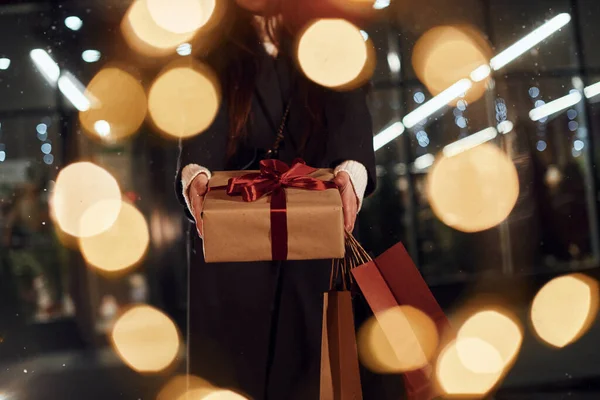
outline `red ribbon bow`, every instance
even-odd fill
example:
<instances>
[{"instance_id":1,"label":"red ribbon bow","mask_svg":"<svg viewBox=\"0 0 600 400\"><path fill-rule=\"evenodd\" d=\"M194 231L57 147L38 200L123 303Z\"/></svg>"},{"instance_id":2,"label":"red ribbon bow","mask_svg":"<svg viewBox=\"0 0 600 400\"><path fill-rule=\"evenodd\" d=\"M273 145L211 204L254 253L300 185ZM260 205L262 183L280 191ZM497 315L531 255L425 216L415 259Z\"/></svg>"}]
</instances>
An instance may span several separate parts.
<instances>
[{"instance_id":1,"label":"red ribbon bow","mask_svg":"<svg viewBox=\"0 0 600 400\"><path fill-rule=\"evenodd\" d=\"M271 195L270 211L272 256L272 260L286 260L288 253L287 213L285 188L292 188L316 191L321 191L336 188L336 183L329 181L325 181L307 176L318 170L306 165L304 161L300 159L295 160L291 167L279 160L268 159L260 161L260 172L247 174L242 176L230 179L227 186L227 194L231 196L241 196L244 201L249 202L255 201L266 195Z\"/></svg>"}]
</instances>

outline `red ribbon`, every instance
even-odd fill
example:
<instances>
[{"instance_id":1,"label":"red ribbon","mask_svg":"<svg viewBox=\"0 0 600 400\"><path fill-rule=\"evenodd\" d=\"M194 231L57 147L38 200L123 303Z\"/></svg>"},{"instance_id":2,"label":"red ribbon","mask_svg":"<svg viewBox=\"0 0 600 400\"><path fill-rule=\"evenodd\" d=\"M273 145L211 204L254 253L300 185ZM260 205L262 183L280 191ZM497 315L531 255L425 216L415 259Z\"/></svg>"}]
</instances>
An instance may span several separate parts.
<instances>
[{"instance_id":1,"label":"red ribbon","mask_svg":"<svg viewBox=\"0 0 600 400\"><path fill-rule=\"evenodd\" d=\"M241 196L244 201L249 202L255 201L264 196L271 195L270 212L272 255L272 260L286 260L288 255L288 238L286 196L285 188L292 188L316 191L320 191L337 188L336 183L329 181L325 181L307 176L318 170L306 165L304 161L300 159L295 160L291 167L279 160L268 159L260 161L260 172L247 174L236 178L230 178L227 188L227 194L231 196Z\"/></svg>"}]
</instances>

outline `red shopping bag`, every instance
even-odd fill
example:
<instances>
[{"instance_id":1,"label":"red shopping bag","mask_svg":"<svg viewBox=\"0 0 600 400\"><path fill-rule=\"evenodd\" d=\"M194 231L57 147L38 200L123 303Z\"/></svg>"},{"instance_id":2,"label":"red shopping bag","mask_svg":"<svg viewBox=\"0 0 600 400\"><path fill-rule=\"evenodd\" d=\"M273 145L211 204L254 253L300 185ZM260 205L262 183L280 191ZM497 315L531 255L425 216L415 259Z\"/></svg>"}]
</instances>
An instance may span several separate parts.
<instances>
[{"instance_id":1,"label":"red shopping bag","mask_svg":"<svg viewBox=\"0 0 600 400\"><path fill-rule=\"evenodd\" d=\"M369 261L351 270L354 277L360 289L376 317L385 311L401 305L409 305L424 312L435 322L440 338L450 327L450 323L402 244L399 243L388 250L379 257L373 261ZM430 377L430 365L420 369L403 373L408 397L411 400L430 400L440 395L436 391ZM382 324L381 328L388 337L392 337L395 333L386 331L386 326ZM360 251L364 252L361 247Z\"/></svg>"}]
</instances>

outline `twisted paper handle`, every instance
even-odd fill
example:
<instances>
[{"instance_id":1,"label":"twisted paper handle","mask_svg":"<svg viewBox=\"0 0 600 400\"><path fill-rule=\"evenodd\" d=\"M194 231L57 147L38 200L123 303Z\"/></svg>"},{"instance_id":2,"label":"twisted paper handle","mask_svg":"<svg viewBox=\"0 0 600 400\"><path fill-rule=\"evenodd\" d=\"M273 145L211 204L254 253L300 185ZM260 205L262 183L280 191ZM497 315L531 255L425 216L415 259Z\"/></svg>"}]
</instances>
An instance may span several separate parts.
<instances>
[{"instance_id":1,"label":"twisted paper handle","mask_svg":"<svg viewBox=\"0 0 600 400\"><path fill-rule=\"evenodd\" d=\"M345 248L346 248L345 257L341 259L336 259L332 260L332 266L330 278L330 290L335 290L336 286L340 287L337 283L341 283L341 290L349 290L354 284L354 280L350 270L373 260L366 251L354 237L351 233L346 233Z\"/></svg>"}]
</instances>

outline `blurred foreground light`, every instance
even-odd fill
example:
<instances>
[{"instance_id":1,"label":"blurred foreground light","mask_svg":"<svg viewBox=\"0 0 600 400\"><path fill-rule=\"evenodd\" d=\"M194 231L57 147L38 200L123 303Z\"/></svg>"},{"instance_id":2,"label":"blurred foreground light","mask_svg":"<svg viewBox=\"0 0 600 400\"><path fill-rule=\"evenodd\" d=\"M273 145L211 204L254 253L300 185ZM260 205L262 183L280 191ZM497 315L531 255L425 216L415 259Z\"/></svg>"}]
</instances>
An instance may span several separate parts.
<instances>
[{"instance_id":1,"label":"blurred foreground light","mask_svg":"<svg viewBox=\"0 0 600 400\"><path fill-rule=\"evenodd\" d=\"M35 49L30 52L30 58L32 59L38 70L51 85L55 85L59 78L60 74L60 69L58 65L46 51L42 49Z\"/></svg>"},{"instance_id":2,"label":"blurred foreground light","mask_svg":"<svg viewBox=\"0 0 600 400\"><path fill-rule=\"evenodd\" d=\"M544 286L537 294L532 303L530 316L532 324L538 336L545 342L555 347L562 348L574 342L586 332L595 318L598 310L598 283L593 279L582 274L573 274L553 279Z\"/></svg>"},{"instance_id":3,"label":"blurred foreground light","mask_svg":"<svg viewBox=\"0 0 600 400\"><path fill-rule=\"evenodd\" d=\"M465 93L472 87L472 82L468 79L462 79L454 84L413 111L404 117L403 122L406 128L410 129L434 114Z\"/></svg>"},{"instance_id":4,"label":"blurred foreground light","mask_svg":"<svg viewBox=\"0 0 600 400\"><path fill-rule=\"evenodd\" d=\"M177 34L184 34L194 32L206 24L210 19L215 9L215 0L178 0L174 2L171 0L146 0L147 6L151 17L158 26L167 31Z\"/></svg>"},{"instance_id":5,"label":"blurred foreground light","mask_svg":"<svg viewBox=\"0 0 600 400\"><path fill-rule=\"evenodd\" d=\"M82 54L82 58L85 62L89 63L93 63L98 61L100 59L101 55L100 51L91 49L89 50L85 50Z\"/></svg>"},{"instance_id":6,"label":"blurred foreground light","mask_svg":"<svg viewBox=\"0 0 600 400\"><path fill-rule=\"evenodd\" d=\"M134 206L126 202L122 202L120 212L116 220L109 229L97 235L80 239L80 247L83 256L89 264L99 269L110 272L120 271L133 266L139 262L145 254L149 243L149 233L148 226L144 217ZM82 218L83 226L99 224L98 217L103 215L114 207L114 200L100 202L89 208Z\"/></svg>"},{"instance_id":7,"label":"blurred foreground light","mask_svg":"<svg viewBox=\"0 0 600 400\"><path fill-rule=\"evenodd\" d=\"M184 43L180 45L179 45L176 50L179 55L182 56L187 56L191 54L192 52L192 45L188 43Z\"/></svg>"},{"instance_id":8,"label":"blurred foreground light","mask_svg":"<svg viewBox=\"0 0 600 400\"><path fill-rule=\"evenodd\" d=\"M9 67L11 63L11 60L8 58L3 57L1 58L0 59L0 70L7 70Z\"/></svg>"},{"instance_id":9,"label":"blurred foreground light","mask_svg":"<svg viewBox=\"0 0 600 400\"><path fill-rule=\"evenodd\" d=\"M434 164L427 179L427 194L433 211L442 222L455 229L465 232L478 232L494 227L507 218L516 203L519 192L519 183L516 169L510 158L496 146L488 143L484 143L449 156L444 153Z\"/></svg>"},{"instance_id":10,"label":"blurred foreground light","mask_svg":"<svg viewBox=\"0 0 600 400\"><path fill-rule=\"evenodd\" d=\"M190 137L202 133L211 125L219 110L221 99L221 92L217 77L210 68L195 61L184 59L171 64L159 75L152 85L148 97L148 107L151 118L159 130L171 136L181 138Z\"/></svg>"},{"instance_id":11,"label":"blurred foreground light","mask_svg":"<svg viewBox=\"0 0 600 400\"><path fill-rule=\"evenodd\" d=\"M68 72L64 73L58 80L58 87L61 92L71 103L78 111L88 111L91 105L90 101L85 94L85 86L76 78Z\"/></svg>"},{"instance_id":12,"label":"blurred foreground light","mask_svg":"<svg viewBox=\"0 0 600 400\"><path fill-rule=\"evenodd\" d=\"M147 102L144 90L140 83L133 76L119 68L110 67L101 70L89 83L85 92L87 98L92 100L91 107L86 111L79 114L80 121L86 131L96 137L112 142L121 140L135 133L144 121L147 111ZM97 125L99 121L104 121L101 126Z\"/></svg>"},{"instance_id":13,"label":"blurred foreground light","mask_svg":"<svg viewBox=\"0 0 600 400\"><path fill-rule=\"evenodd\" d=\"M132 369L139 372L159 372L170 366L176 358L180 345L179 334L175 325L171 319L160 311L152 307L144 305L131 308L118 318L111 331L111 342L114 349L121 359Z\"/></svg>"},{"instance_id":14,"label":"blurred foreground light","mask_svg":"<svg viewBox=\"0 0 600 400\"><path fill-rule=\"evenodd\" d=\"M64 22L66 27L74 31L78 31L82 26L83 22L79 17L75 16L70 16L66 18L65 18Z\"/></svg>"},{"instance_id":15,"label":"blurred foreground light","mask_svg":"<svg viewBox=\"0 0 600 400\"><path fill-rule=\"evenodd\" d=\"M375 135L373 139L374 149L376 151L383 147L401 135L405 130L404 125L400 122L396 122L384 129L376 135Z\"/></svg>"},{"instance_id":16,"label":"blurred foreground light","mask_svg":"<svg viewBox=\"0 0 600 400\"><path fill-rule=\"evenodd\" d=\"M514 124L511 121L507 120L505 121L503 121L498 124L497 129L499 133L504 134L510 133L513 129L514 128Z\"/></svg>"},{"instance_id":17,"label":"blurred foreground light","mask_svg":"<svg viewBox=\"0 0 600 400\"><path fill-rule=\"evenodd\" d=\"M56 180L51 200L51 212L61 229L74 237L87 237L97 235L109 229L116 221L121 209L121 195L118 183L112 175L102 168L89 162L78 162L69 165L61 170ZM83 217L91 208L100 203L104 205L93 219L87 218L84 224Z\"/></svg>"},{"instance_id":18,"label":"blurred foreground light","mask_svg":"<svg viewBox=\"0 0 600 400\"><path fill-rule=\"evenodd\" d=\"M397 373L415 370L426 366L433 357L437 349L439 340L436 325L426 314L415 308L408 306L401 306L386 311L369 320L360 328L357 339L359 355L362 363L368 368L376 372L385 373Z\"/></svg>"},{"instance_id":19,"label":"blurred foreground light","mask_svg":"<svg viewBox=\"0 0 600 400\"><path fill-rule=\"evenodd\" d=\"M449 343L441 353L437 360L436 371L436 375L439 383L444 392L452 397L457 396L466 397L483 398L498 382L502 376L503 372L502 370L491 373L477 373L466 367L463 363L459 354L458 345L458 339ZM475 354L483 349L493 355L494 350L493 347L487 345L483 342L475 340L468 340L460 344L462 354Z\"/></svg>"},{"instance_id":20,"label":"blurred foreground light","mask_svg":"<svg viewBox=\"0 0 600 400\"><path fill-rule=\"evenodd\" d=\"M513 363L520 349L523 337L522 330L518 323L516 318L496 310L487 310L478 312L470 317L460 328L457 335L456 346L460 360L465 367L475 373L493 374L503 371Z\"/></svg>"},{"instance_id":21,"label":"blurred foreground light","mask_svg":"<svg viewBox=\"0 0 600 400\"><path fill-rule=\"evenodd\" d=\"M497 136L497 131L494 127L490 127L481 131L474 133L459 140L450 144L446 145L443 149L443 154L447 157L451 157L463 152L469 150L478 146L493 139Z\"/></svg>"},{"instance_id":22,"label":"blurred foreground light","mask_svg":"<svg viewBox=\"0 0 600 400\"><path fill-rule=\"evenodd\" d=\"M574 91L568 95L564 96L553 101L542 105L531 110L529 114L530 118L534 121L538 121L544 118L564 110L580 102L583 97L579 91Z\"/></svg>"},{"instance_id":23,"label":"blurred foreground light","mask_svg":"<svg viewBox=\"0 0 600 400\"><path fill-rule=\"evenodd\" d=\"M379 10L386 8L390 5L391 0L375 0L373 7L374 9Z\"/></svg>"},{"instance_id":24,"label":"blurred foreground light","mask_svg":"<svg viewBox=\"0 0 600 400\"><path fill-rule=\"evenodd\" d=\"M172 378L166 383L157 395L156 400L191 400L198 399L202 400L208 394L215 390L214 386L207 381L198 377L190 375L180 375ZM195 391L199 396L192 396Z\"/></svg>"},{"instance_id":25,"label":"blurred foreground light","mask_svg":"<svg viewBox=\"0 0 600 400\"><path fill-rule=\"evenodd\" d=\"M297 47L298 62L305 75L310 79L320 85L331 88L346 89L347 84L353 87L360 86L369 79L372 73L374 60L370 51L371 46L363 37L359 29L348 21L341 19L320 19L309 25L300 36Z\"/></svg>"},{"instance_id":26,"label":"blurred foreground light","mask_svg":"<svg viewBox=\"0 0 600 400\"><path fill-rule=\"evenodd\" d=\"M421 36L415 45L412 56L412 64L418 78L434 96L439 94L458 81L469 77L473 78L472 86L465 95L465 99L468 103L472 103L481 97L486 89L486 83L491 71L488 65L492 52L491 47L480 32L470 26L440 26L430 30Z\"/></svg>"},{"instance_id":27,"label":"blurred foreground light","mask_svg":"<svg viewBox=\"0 0 600 400\"><path fill-rule=\"evenodd\" d=\"M414 162L414 168L418 171L423 171L429 168L435 161L435 157L432 153L428 153L423 155L416 158Z\"/></svg>"},{"instance_id":28,"label":"blurred foreground light","mask_svg":"<svg viewBox=\"0 0 600 400\"><path fill-rule=\"evenodd\" d=\"M553 18L506 49L491 59L490 64L493 70L498 70L528 51L559 30L571 21L571 16L567 13L562 13Z\"/></svg>"},{"instance_id":29,"label":"blurred foreground light","mask_svg":"<svg viewBox=\"0 0 600 400\"><path fill-rule=\"evenodd\" d=\"M584 91L586 98L590 99L595 97L600 94L600 82L598 82L585 88Z\"/></svg>"},{"instance_id":30,"label":"blurred foreground light","mask_svg":"<svg viewBox=\"0 0 600 400\"><path fill-rule=\"evenodd\" d=\"M121 29L125 39L129 46L138 53L148 56L156 57L165 56L174 52L177 46L183 43L188 42L194 37L195 31L183 33L175 33L165 29L157 24L151 14L149 6L148 0L135 0L127 12L121 24ZM171 8L175 10L178 3L171 3ZM169 12L167 16L172 16Z\"/></svg>"},{"instance_id":31,"label":"blurred foreground light","mask_svg":"<svg viewBox=\"0 0 600 400\"><path fill-rule=\"evenodd\" d=\"M227 390L218 390L214 392L209 394L205 397L204 396L204 400L248 400L248 398L240 394Z\"/></svg>"}]
</instances>

